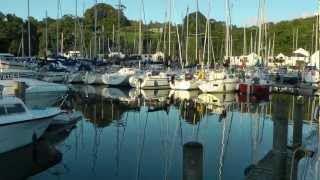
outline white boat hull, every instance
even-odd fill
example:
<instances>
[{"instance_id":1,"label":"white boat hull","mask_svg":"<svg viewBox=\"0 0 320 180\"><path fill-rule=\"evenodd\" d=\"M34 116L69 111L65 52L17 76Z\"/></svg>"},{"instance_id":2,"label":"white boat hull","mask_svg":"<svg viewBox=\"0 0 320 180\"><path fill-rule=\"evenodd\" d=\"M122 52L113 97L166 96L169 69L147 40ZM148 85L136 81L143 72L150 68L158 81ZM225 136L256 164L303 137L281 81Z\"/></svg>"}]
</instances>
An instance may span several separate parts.
<instances>
[{"instance_id":1,"label":"white boat hull","mask_svg":"<svg viewBox=\"0 0 320 180\"><path fill-rule=\"evenodd\" d=\"M68 83L83 83L83 79L84 73L80 72L76 72L78 73L73 73L68 75Z\"/></svg>"},{"instance_id":2,"label":"white boat hull","mask_svg":"<svg viewBox=\"0 0 320 180\"><path fill-rule=\"evenodd\" d=\"M34 138L38 138L42 136L45 131L48 127L52 120L53 119L49 117L43 119L31 120L23 122L14 123L6 125L0 125L0 154L6 152L22 147L29 144L33 142Z\"/></svg>"},{"instance_id":3,"label":"white boat hull","mask_svg":"<svg viewBox=\"0 0 320 180\"><path fill-rule=\"evenodd\" d=\"M201 84L199 87L200 90L205 93L220 93L231 92L235 92L237 89L237 84L238 82L234 80L229 81L227 80L218 80L214 81L210 81L206 83Z\"/></svg>"},{"instance_id":4,"label":"white boat hull","mask_svg":"<svg viewBox=\"0 0 320 180\"><path fill-rule=\"evenodd\" d=\"M146 77L144 79L137 77L135 78L131 78L130 81L130 85L138 89L153 90L165 89L169 89L170 88L170 84L169 83L168 78Z\"/></svg>"},{"instance_id":5,"label":"white boat hull","mask_svg":"<svg viewBox=\"0 0 320 180\"><path fill-rule=\"evenodd\" d=\"M197 90L199 87L199 83L195 80L175 80L174 82L170 82L170 88L174 90Z\"/></svg>"},{"instance_id":6,"label":"white boat hull","mask_svg":"<svg viewBox=\"0 0 320 180\"><path fill-rule=\"evenodd\" d=\"M103 83L109 86L128 86L129 84L129 75L118 75L114 74L108 75L110 74L104 74L102 77L102 79Z\"/></svg>"},{"instance_id":7,"label":"white boat hull","mask_svg":"<svg viewBox=\"0 0 320 180\"><path fill-rule=\"evenodd\" d=\"M98 73L89 73L87 72L84 77L83 81L87 84L104 84L102 80L102 74Z\"/></svg>"}]
</instances>

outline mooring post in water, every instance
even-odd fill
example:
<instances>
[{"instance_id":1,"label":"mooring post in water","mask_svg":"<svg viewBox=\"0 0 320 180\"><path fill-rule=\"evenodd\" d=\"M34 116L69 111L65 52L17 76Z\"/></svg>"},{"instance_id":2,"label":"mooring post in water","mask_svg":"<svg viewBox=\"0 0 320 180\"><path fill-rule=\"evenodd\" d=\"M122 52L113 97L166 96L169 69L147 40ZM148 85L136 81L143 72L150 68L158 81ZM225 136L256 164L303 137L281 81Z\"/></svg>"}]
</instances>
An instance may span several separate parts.
<instances>
[{"instance_id":1,"label":"mooring post in water","mask_svg":"<svg viewBox=\"0 0 320 180\"><path fill-rule=\"evenodd\" d=\"M203 145L198 142L189 142L183 145L183 180L202 180L203 178Z\"/></svg>"},{"instance_id":2,"label":"mooring post in water","mask_svg":"<svg viewBox=\"0 0 320 180\"><path fill-rule=\"evenodd\" d=\"M273 135L273 153L275 161L273 161L273 177L276 179L284 179L286 175L287 163L287 150L288 128L288 109L286 103L283 98L280 98L276 100L275 107L273 110L273 116L274 120L273 122L274 126Z\"/></svg>"}]
</instances>

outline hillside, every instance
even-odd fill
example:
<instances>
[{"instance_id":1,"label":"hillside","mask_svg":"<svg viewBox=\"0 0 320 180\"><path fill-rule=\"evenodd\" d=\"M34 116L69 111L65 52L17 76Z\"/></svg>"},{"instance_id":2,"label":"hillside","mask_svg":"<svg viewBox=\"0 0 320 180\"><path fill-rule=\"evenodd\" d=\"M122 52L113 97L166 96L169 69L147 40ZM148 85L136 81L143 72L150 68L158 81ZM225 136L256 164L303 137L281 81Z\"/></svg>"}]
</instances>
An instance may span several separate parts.
<instances>
[{"instance_id":1,"label":"hillside","mask_svg":"<svg viewBox=\"0 0 320 180\"><path fill-rule=\"evenodd\" d=\"M45 56L45 37L46 21L48 25L48 54L54 54L57 50L57 45L56 41L57 35L57 22L59 30L59 43L63 33L64 45L63 51L67 51L76 49L81 50L88 56L94 54L94 7L86 10L84 17L78 18L77 27L77 41L75 45L75 18L71 15L65 15L57 21L51 18L40 20L31 18L32 55ZM121 19L119 32L118 29L118 10L110 5L101 3L97 5L97 33L97 52L100 48L100 53L108 51L108 47L115 49L119 48L126 53L138 53L139 27L139 21L130 20L123 15L123 6L120 12ZM272 39L275 34L275 54L281 52L289 56L293 49L293 33L299 32L298 43L298 47L302 47L308 50L314 49L312 42L312 37L313 25L316 21L314 16L309 18L291 20L268 24L268 36ZM28 43L27 22L20 18L12 14L6 14L0 13L0 52L9 52L18 55L22 54L21 48L24 47L24 54L27 54ZM145 53L151 53L157 50L166 50L167 55L169 49L168 40L168 24L153 22L143 26L143 49ZM224 53L225 23L210 19L212 47L216 59L221 59ZM244 32L242 27L232 26L233 52L234 55L241 55L243 51ZM189 14L189 40L188 55L189 59L195 59L195 12ZM202 56L205 30L206 17L199 12L199 49L198 53ZM177 27L171 25L171 57L178 57ZM182 45L183 55L185 54L186 30L187 20L186 16L183 24L178 25L179 34L180 41ZM250 52L250 41L252 33L253 45L256 35L257 27L248 27L246 31L247 43L247 51ZM24 40L23 46L21 46L22 36Z\"/></svg>"}]
</instances>

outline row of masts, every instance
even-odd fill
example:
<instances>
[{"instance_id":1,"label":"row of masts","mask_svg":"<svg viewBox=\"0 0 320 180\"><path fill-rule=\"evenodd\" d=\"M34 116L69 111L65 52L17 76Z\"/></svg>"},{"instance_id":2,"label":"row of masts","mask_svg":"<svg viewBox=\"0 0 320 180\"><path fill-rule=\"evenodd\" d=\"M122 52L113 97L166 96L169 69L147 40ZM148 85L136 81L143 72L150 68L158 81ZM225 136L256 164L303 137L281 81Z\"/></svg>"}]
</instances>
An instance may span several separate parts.
<instances>
[{"instance_id":1,"label":"row of masts","mask_svg":"<svg viewBox=\"0 0 320 180\"><path fill-rule=\"evenodd\" d=\"M258 28L255 38L259 42L255 41L253 45L253 35L251 31L250 48L250 52L256 52L258 56L264 60L263 64L267 65L267 59L274 56L275 36L275 32L270 38L268 35L268 23L266 23L266 0L260 0L259 3L258 20L257 24ZM196 12L195 53L195 61L201 65L205 59L205 55L207 55L207 63L210 64L211 59L215 60L211 38L210 19L211 0L208 0L208 10L205 34L205 40L203 46L202 59L199 53L199 44L198 40L199 36L198 18L199 10L199 2L196 0ZM232 57L233 53L232 51L233 47L232 28L231 15L230 0L225 0L225 27L226 25L225 34L225 58ZM168 49L166 46L166 31L164 34L164 45L163 49L166 56L171 58L172 54L172 23L174 4L174 0L168 0L169 11L165 13L168 20L164 28L165 31L168 29ZM189 65L188 51L190 34L189 31L189 8L187 8L187 16L185 46L185 56L183 59L182 51L183 47L179 32L179 26L176 26L176 36L178 40L180 65ZM81 30L82 27L79 22L78 13L78 0L75 0L74 44L74 50L80 50L78 46L78 27L80 26L80 44L84 43L84 34ZM57 0L56 46L56 54L63 53L63 33L61 33L61 43L59 40L60 36L58 19L60 18L61 10L61 0ZM143 0L138 0L140 5L139 36L138 54L143 55L143 19L145 18L144 5ZM97 58L98 46L100 50L100 38L98 44L97 31L98 20L97 15L97 0L95 0L94 17L94 51L89 54ZM312 41L312 49L318 50L319 42L319 23L320 21L318 12L317 21L313 28ZM121 52L120 39L121 13L121 0L118 0L118 11L117 44L117 51ZM31 53L32 45L31 47L30 10L30 0L28 0L28 56L31 57ZM243 55L248 54L247 41L247 35L246 26L243 27ZM45 54L48 54L48 31L47 12L46 10L45 33ZM295 29L293 32L293 49L298 49L299 30ZM21 42L22 55L24 55L23 30L22 31L22 44ZM113 26L113 43L115 39L115 29ZM81 53L84 51L84 45L81 45Z\"/></svg>"}]
</instances>

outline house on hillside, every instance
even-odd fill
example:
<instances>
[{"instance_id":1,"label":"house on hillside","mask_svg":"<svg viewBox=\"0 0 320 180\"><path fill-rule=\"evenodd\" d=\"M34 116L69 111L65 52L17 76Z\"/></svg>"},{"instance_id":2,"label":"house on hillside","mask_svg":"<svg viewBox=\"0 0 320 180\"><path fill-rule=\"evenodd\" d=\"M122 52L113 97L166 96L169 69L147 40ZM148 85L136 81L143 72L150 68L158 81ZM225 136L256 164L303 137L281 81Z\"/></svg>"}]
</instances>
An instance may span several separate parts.
<instances>
[{"instance_id":1,"label":"house on hillside","mask_svg":"<svg viewBox=\"0 0 320 180\"><path fill-rule=\"evenodd\" d=\"M320 69L320 62L319 51L316 51L315 53L311 55L309 64L307 65L310 66L314 66L318 69Z\"/></svg>"},{"instance_id":2,"label":"house on hillside","mask_svg":"<svg viewBox=\"0 0 320 180\"><path fill-rule=\"evenodd\" d=\"M291 66L296 66L300 64L308 64L309 62L310 57L310 53L306 50L302 48L301 48L297 49L297 50L293 52L293 56L289 58L285 61L285 64Z\"/></svg>"}]
</instances>

